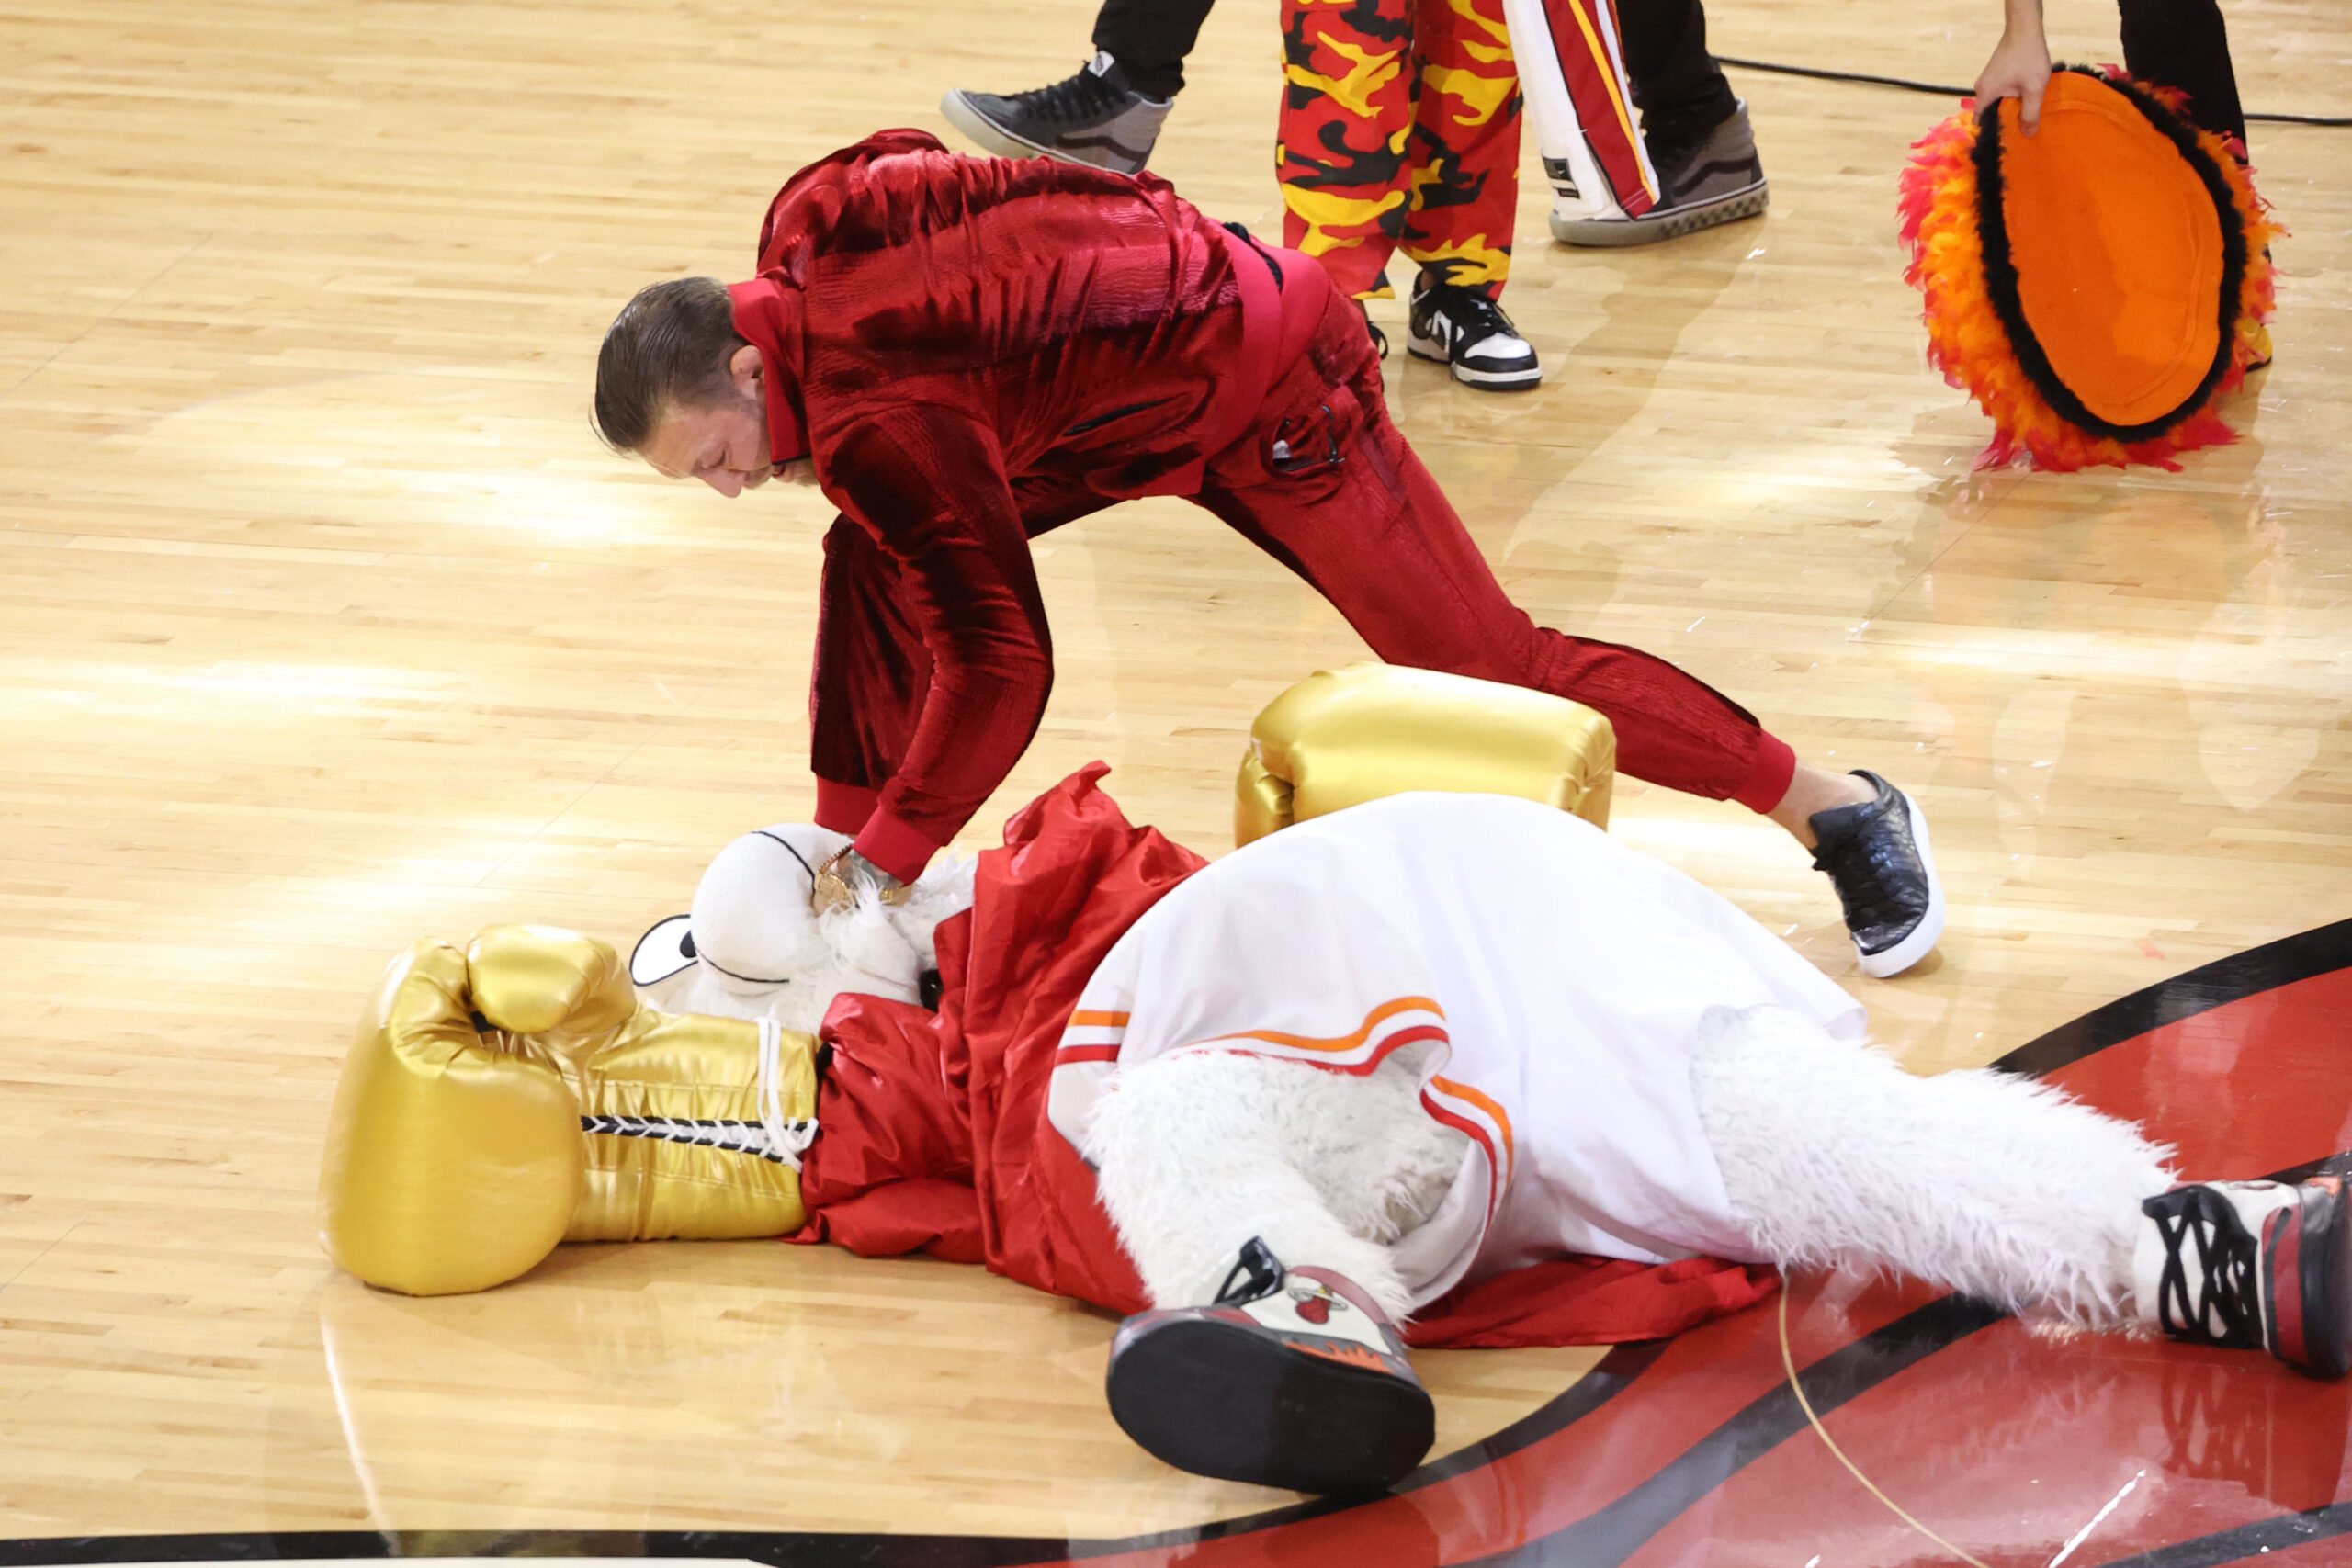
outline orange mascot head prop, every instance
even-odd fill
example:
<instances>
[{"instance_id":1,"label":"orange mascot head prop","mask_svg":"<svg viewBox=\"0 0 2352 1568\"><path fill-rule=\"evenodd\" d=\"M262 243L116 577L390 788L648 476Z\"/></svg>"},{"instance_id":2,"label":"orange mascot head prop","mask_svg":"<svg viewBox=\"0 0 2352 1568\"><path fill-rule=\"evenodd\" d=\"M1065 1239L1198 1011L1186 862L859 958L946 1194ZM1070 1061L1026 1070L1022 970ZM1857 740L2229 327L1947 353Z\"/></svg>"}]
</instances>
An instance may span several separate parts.
<instances>
[{"instance_id":1,"label":"orange mascot head prop","mask_svg":"<svg viewBox=\"0 0 2352 1568\"><path fill-rule=\"evenodd\" d=\"M2243 382L2274 300L2274 271L2266 247L2278 230L2231 141L2191 126L2177 110L2180 96L2075 67L2052 74L2035 135L2020 131L2016 100L2002 99L1986 118L1966 108L1923 137L1902 177L1902 236L1913 257L1906 276L1924 292L1930 362L1982 405L1996 427L1979 467L2029 456L2035 467L2064 471L2101 464L2151 463L2176 468L2175 453L2235 439L2213 404Z\"/></svg>"}]
</instances>

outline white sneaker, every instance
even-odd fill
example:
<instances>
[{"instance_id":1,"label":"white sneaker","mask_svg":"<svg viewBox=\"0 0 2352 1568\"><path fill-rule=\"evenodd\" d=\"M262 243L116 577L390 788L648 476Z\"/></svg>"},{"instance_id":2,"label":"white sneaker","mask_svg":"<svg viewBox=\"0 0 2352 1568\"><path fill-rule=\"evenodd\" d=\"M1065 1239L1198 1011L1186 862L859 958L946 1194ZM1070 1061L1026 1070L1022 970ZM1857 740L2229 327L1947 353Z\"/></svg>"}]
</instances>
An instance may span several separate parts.
<instances>
[{"instance_id":1,"label":"white sneaker","mask_svg":"<svg viewBox=\"0 0 2352 1568\"><path fill-rule=\"evenodd\" d=\"M1414 356L1448 364L1456 380L1485 389L1509 390L1533 388L1543 378L1534 349L1522 338L1498 303L1479 289L1436 281L1426 271L1417 278L1409 302L1408 347Z\"/></svg>"},{"instance_id":2,"label":"white sneaker","mask_svg":"<svg viewBox=\"0 0 2352 1568\"><path fill-rule=\"evenodd\" d=\"M2194 1184L2146 1200L2133 1261L2137 1312L2143 1322L2177 1339L2218 1346L2260 1349L2313 1377L2334 1380L2352 1372L2352 1201L2347 1200L2344 1172L2332 1161L2306 1182L2238 1181Z\"/></svg>"},{"instance_id":3,"label":"white sneaker","mask_svg":"<svg viewBox=\"0 0 2352 1568\"><path fill-rule=\"evenodd\" d=\"M1192 1473L1317 1494L1368 1494L1392 1486L1417 1467L1434 1440L1434 1407L1406 1358L1402 1338L1366 1292L1333 1271L1309 1268L1286 1269L1260 1239L1245 1244L1215 1303L1205 1307L1158 1310L1127 1317L1114 1340L1105 1387L1114 1416L1134 1440L1163 1461Z\"/></svg>"}]
</instances>

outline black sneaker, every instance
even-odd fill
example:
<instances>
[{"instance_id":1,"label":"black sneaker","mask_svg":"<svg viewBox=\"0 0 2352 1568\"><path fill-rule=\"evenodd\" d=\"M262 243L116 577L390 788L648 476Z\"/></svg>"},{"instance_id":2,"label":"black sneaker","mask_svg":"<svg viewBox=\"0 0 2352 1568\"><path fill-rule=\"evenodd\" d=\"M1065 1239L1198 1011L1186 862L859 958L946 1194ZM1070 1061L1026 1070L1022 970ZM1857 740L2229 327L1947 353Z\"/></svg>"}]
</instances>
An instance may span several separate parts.
<instances>
[{"instance_id":1,"label":"black sneaker","mask_svg":"<svg viewBox=\"0 0 2352 1568\"><path fill-rule=\"evenodd\" d=\"M1875 977L1891 977L1921 961L1934 946L1945 923L1945 899L1934 866L1927 824L1916 803L1876 774L1857 769L1854 775L1871 783L1878 792L1873 801L1816 812L1808 819L1817 840L1813 864L1832 877L1863 973Z\"/></svg>"},{"instance_id":2,"label":"black sneaker","mask_svg":"<svg viewBox=\"0 0 2352 1568\"><path fill-rule=\"evenodd\" d=\"M1409 1366L1401 1339L1380 1309L1355 1284L1327 1269L1285 1269L1259 1238L1245 1246L1214 1305L1155 1311L1128 1317L1114 1337L1105 1387L1114 1418L1138 1445L1175 1468L1202 1475L1323 1495L1363 1495L1385 1490L1412 1472L1434 1441L1434 1405Z\"/></svg>"},{"instance_id":3,"label":"black sneaker","mask_svg":"<svg viewBox=\"0 0 2352 1568\"><path fill-rule=\"evenodd\" d=\"M2352 1207L2337 1159L2306 1182L2229 1181L2188 1185L2143 1201L2144 1224L2134 1250L2135 1306L2142 1321L2175 1338L2208 1345L2260 1349L2313 1377L2334 1381L2352 1372Z\"/></svg>"},{"instance_id":4,"label":"black sneaker","mask_svg":"<svg viewBox=\"0 0 2352 1568\"><path fill-rule=\"evenodd\" d=\"M1744 101L1738 102L1732 116L1718 125L1700 143L1684 148L1651 149L1660 193L1657 203L1642 216L1565 219L1555 213L1550 223L1555 238L1574 245L1618 247L1650 243L1765 212L1770 193Z\"/></svg>"},{"instance_id":5,"label":"black sneaker","mask_svg":"<svg viewBox=\"0 0 2352 1568\"><path fill-rule=\"evenodd\" d=\"M1489 389L1521 389L1535 387L1543 378L1535 353L1495 300L1477 288L1438 282L1426 271L1418 276L1408 306L1408 351L1416 356L1449 365L1455 378L1470 386Z\"/></svg>"},{"instance_id":6,"label":"black sneaker","mask_svg":"<svg viewBox=\"0 0 2352 1568\"><path fill-rule=\"evenodd\" d=\"M957 129L987 151L1008 157L1045 156L1132 175L1143 170L1173 101L1151 99L1132 89L1112 55L1100 51L1079 73L1057 84L1007 96L960 90L949 90L941 102L942 114Z\"/></svg>"}]
</instances>

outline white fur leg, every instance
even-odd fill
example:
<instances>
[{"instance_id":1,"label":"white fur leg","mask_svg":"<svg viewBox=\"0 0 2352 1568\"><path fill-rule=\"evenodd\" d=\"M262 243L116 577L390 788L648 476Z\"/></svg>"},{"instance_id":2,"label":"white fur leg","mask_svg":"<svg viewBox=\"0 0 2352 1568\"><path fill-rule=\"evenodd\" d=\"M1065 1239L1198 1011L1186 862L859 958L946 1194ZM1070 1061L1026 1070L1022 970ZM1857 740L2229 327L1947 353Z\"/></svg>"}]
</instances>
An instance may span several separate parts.
<instances>
[{"instance_id":1,"label":"white fur leg","mask_svg":"<svg viewBox=\"0 0 2352 1568\"><path fill-rule=\"evenodd\" d=\"M1156 1305L1197 1305L1212 1300L1244 1242L1261 1236L1285 1265L1330 1268L1364 1288L1394 1319L1406 1315L1411 1292L1396 1269L1388 1244L1425 1218L1449 1187L1466 1148L1461 1134L1436 1122L1418 1106L1418 1080L1395 1066L1359 1078L1306 1066L1210 1048L1183 1052L1122 1069L1091 1122L1084 1152L1097 1168L1099 1191Z\"/></svg>"},{"instance_id":2,"label":"white fur leg","mask_svg":"<svg viewBox=\"0 0 2352 1568\"><path fill-rule=\"evenodd\" d=\"M1892 1269L2016 1309L2036 1307L2087 1327L2118 1328L2132 1321L2132 1256L2143 1199L2170 1186L2169 1149L2044 1085L1984 1068L1917 1077L1871 1047L1836 1041L1800 1017L1776 1008L1713 1010L1704 1019L1692 1072L1702 1122L1718 1160L1734 1213L1765 1256L1783 1264Z\"/></svg>"}]
</instances>

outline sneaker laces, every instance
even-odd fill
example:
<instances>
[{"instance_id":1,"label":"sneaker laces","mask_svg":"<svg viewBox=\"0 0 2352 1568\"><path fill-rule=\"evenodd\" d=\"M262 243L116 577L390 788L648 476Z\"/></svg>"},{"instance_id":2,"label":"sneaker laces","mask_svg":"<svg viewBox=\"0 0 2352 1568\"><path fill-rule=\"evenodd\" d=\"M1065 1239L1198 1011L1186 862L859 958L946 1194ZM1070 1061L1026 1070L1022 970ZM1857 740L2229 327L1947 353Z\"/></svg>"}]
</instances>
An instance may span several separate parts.
<instances>
[{"instance_id":1,"label":"sneaker laces","mask_svg":"<svg viewBox=\"0 0 2352 1568\"><path fill-rule=\"evenodd\" d=\"M1120 100L1127 95L1112 79L1112 67L1098 75L1089 63L1068 79L1011 96L1009 100L1041 119L1062 124L1086 124L1096 120L1120 107Z\"/></svg>"},{"instance_id":2,"label":"sneaker laces","mask_svg":"<svg viewBox=\"0 0 2352 1568\"><path fill-rule=\"evenodd\" d=\"M2157 1309L2159 1325L2168 1333L2217 1346L2260 1348L2264 1344L2257 1291L2258 1245L2226 1198L2206 1187L2193 1186L2145 1201L2143 1210L2155 1224L2167 1253L2159 1277ZM2186 1254L2192 1240L2198 1256L2193 1270Z\"/></svg>"},{"instance_id":3,"label":"sneaker laces","mask_svg":"<svg viewBox=\"0 0 2352 1568\"><path fill-rule=\"evenodd\" d=\"M1876 832L1868 818L1833 840L1817 840L1812 864L1828 875L1840 899L1849 930L1899 927L1919 912L1905 898L1911 880L1909 863L1917 853L1909 838L1907 816L1899 837L1891 822ZM1900 803L1899 795L1878 818L1884 823Z\"/></svg>"},{"instance_id":4,"label":"sneaker laces","mask_svg":"<svg viewBox=\"0 0 2352 1568\"><path fill-rule=\"evenodd\" d=\"M1518 330L1496 299L1476 289L1440 284L1444 292L1431 301L1432 307L1466 330L1464 335L1473 341L1499 333L1516 337Z\"/></svg>"},{"instance_id":5,"label":"sneaker laces","mask_svg":"<svg viewBox=\"0 0 2352 1568\"><path fill-rule=\"evenodd\" d=\"M1239 1305L1271 1296L1281 1288L1285 1269L1261 1238L1253 1237L1242 1247L1238 1260L1225 1279L1212 1304L1219 1306Z\"/></svg>"}]
</instances>

